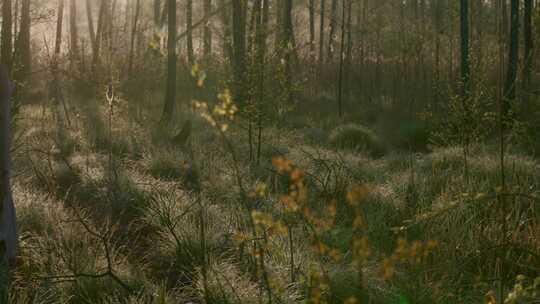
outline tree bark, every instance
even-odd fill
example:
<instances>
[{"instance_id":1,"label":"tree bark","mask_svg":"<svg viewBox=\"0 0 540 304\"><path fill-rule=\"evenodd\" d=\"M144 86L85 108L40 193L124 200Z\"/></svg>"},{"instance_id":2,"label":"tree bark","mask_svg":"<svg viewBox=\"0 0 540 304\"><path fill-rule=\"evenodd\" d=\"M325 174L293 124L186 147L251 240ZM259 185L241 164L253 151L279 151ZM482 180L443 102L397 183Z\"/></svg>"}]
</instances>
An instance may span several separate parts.
<instances>
[{"instance_id":1,"label":"tree bark","mask_svg":"<svg viewBox=\"0 0 540 304\"><path fill-rule=\"evenodd\" d=\"M337 0L332 0L331 7L330 23L329 28L329 37L327 54L328 58L327 57L328 62L332 62L334 58L334 47L335 37L337 18Z\"/></svg>"},{"instance_id":2,"label":"tree bark","mask_svg":"<svg viewBox=\"0 0 540 304\"><path fill-rule=\"evenodd\" d=\"M283 27L283 46L284 52L285 70L286 100L289 104L293 101L292 70L292 62L293 54L295 49L294 42L294 37L292 17L292 11L293 5L292 0L284 0L283 6L284 4Z\"/></svg>"},{"instance_id":3,"label":"tree bark","mask_svg":"<svg viewBox=\"0 0 540 304\"><path fill-rule=\"evenodd\" d=\"M309 0L309 48L310 52L309 57L311 61L311 65L315 63L315 0Z\"/></svg>"},{"instance_id":4,"label":"tree bark","mask_svg":"<svg viewBox=\"0 0 540 304\"><path fill-rule=\"evenodd\" d=\"M2 4L2 13L1 46L0 57L1 63L5 65L8 70L11 70L12 64L13 40L12 33L13 35L12 22L12 0L4 0Z\"/></svg>"},{"instance_id":5,"label":"tree bark","mask_svg":"<svg viewBox=\"0 0 540 304\"><path fill-rule=\"evenodd\" d=\"M460 12L461 26L461 87L461 96L464 100L468 98L469 93L470 89L470 49L469 26L469 0L460 0L460 6L461 14Z\"/></svg>"},{"instance_id":6,"label":"tree bark","mask_svg":"<svg viewBox=\"0 0 540 304\"><path fill-rule=\"evenodd\" d=\"M4 262L13 265L18 251L18 233L15 207L13 201L10 182L11 160L10 154L11 146L11 95L13 87L8 78L8 71L5 65L0 65L0 204L0 259Z\"/></svg>"},{"instance_id":7,"label":"tree bark","mask_svg":"<svg viewBox=\"0 0 540 304\"><path fill-rule=\"evenodd\" d=\"M139 16L140 12L140 0L137 0L135 6L136 4L135 10L135 14L133 22L131 37L130 42L130 49L128 63L128 77L132 76L135 47L135 42L138 29Z\"/></svg>"},{"instance_id":8,"label":"tree bark","mask_svg":"<svg viewBox=\"0 0 540 304\"><path fill-rule=\"evenodd\" d=\"M176 0L168 0L167 10L168 12L168 38L167 47L168 51L167 68L167 83L165 101L164 109L162 117L162 122L168 124L171 120L175 110L176 100L176 66L177 62L176 45L177 28L176 19Z\"/></svg>"},{"instance_id":9,"label":"tree bark","mask_svg":"<svg viewBox=\"0 0 540 304\"><path fill-rule=\"evenodd\" d=\"M78 36L77 15L77 9L76 4L77 0L71 0L70 3L70 58L72 69L77 65L79 58Z\"/></svg>"},{"instance_id":10,"label":"tree bark","mask_svg":"<svg viewBox=\"0 0 540 304\"><path fill-rule=\"evenodd\" d=\"M245 83L246 69L245 65L246 39L245 34L246 26L245 15L244 11L245 7L242 0L232 0L233 30L233 66L234 88L234 95L235 101L241 104L245 101L243 90L244 89L243 84Z\"/></svg>"},{"instance_id":11,"label":"tree bark","mask_svg":"<svg viewBox=\"0 0 540 304\"><path fill-rule=\"evenodd\" d=\"M524 98L526 103L528 101L528 97L531 81L531 72L533 65L533 56L534 44L532 32L532 20L533 0L524 0L524 52L523 59L524 57L523 74L523 82Z\"/></svg>"},{"instance_id":12,"label":"tree bark","mask_svg":"<svg viewBox=\"0 0 540 304\"><path fill-rule=\"evenodd\" d=\"M322 65L324 61L324 40L325 20L325 0L320 0L320 31L319 36L320 34L319 41L319 64L321 69L322 69Z\"/></svg>"},{"instance_id":13,"label":"tree bark","mask_svg":"<svg viewBox=\"0 0 540 304\"><path fill-rule=\"evenodd\" d=\"M22 0L21 13L21 22L19 36L17 42L16 53L18 53L18 59L20 66L19 73L19 77L17 77L17 80L23 82L27 80L29 76L31 71L30 36L31 19L30 16L30 0Z\"/></svg>"},{"instance_id":14,"label":"tree bark","mask_svg":"<svg viewBox=\"0 0 540 304\"><path fill-rule=\"evenodd\" d=\"M519 37L519 0L511 0L511 14L510 35L510 39L508 47L508 62L507 73L504 90L503 101L503 114L506 119L510 118L508 116L511 106L511 102L516 98L516 81L518 66Z\"/></svg>"},{"instance_id":15,"label":"tree bark","mask_svg":"<svg viewBox=\"0 0 540 304\"><path fill-rule=\"evenodd\" d=\"M212 5L212 0L204 0L204 8L203 6L204 13L204 17L207 21L205 23L204 28L203 39L204 43L203 48L204 57L205 59L209 59L211 55L212 51L212 33L211 28L210 17Z\"/></svg>"},{"instance_id":16,"label":"tree bark","mask_svg":"<svg viewBox=\"0 0 540 304\"><path fill-rule=\"evenodd\" d=\"M92 0L86 0L86 4L87 20L89 31L91 46L92 50L96 49L95 48L96 42L96 35L95 31L94 24L92 9L93 9L91 3Z\"/></svg>"},{"instance_id":17,"label":"tree bark","mask_svg":"<svg viewBox=\"0 0 540 304\"><path fill-rule=\"evenodd\" d=\"M190 65L191 67L195 62L193 43L193 0L186 0L186 28L187 36L186 34L187 44L186 42L187 50L188 61Z\"/></svg>"}]
</instances>

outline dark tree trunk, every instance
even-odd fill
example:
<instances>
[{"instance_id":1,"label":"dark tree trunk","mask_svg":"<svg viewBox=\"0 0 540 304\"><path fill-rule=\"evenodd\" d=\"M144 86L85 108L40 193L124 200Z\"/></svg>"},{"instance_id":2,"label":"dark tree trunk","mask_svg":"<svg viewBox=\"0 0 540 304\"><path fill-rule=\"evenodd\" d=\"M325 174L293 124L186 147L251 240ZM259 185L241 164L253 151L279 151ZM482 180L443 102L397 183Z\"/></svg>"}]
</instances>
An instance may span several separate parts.
<instances>
[{"instance_id":1,"label":"dark tree trunk","mask_svg":"<svg viewBox=\"0 0 540 304\"><path fill-rule=\"evenodd\" d=\"M246 46L246 37L245 33L246 29L245 12L244 14L245 7L242 0L232 0L233 45L233 63L234 91L234 97L236 102L242 104L246 101L243 93L246 73L245 58Z\"/></svg>"},{"instance_id":2,"label":"dark tree trunk","mask_svg":"<svg viewBox=\"0 0 540 304\"><path fill-rule=\"evenodd\" d=\"M528 97L531 81L531 72L533 65L533 54L534 44L532 32L532 20L533 0L524 0L524 50L523 81L523 86L525 101L528 101Z\"/></svg>"},{"instance_id":3,"label":"dark tree trunk","mask_svg":"<svg viewBox=\"0 0 540 304\"><path fill-rule=\"evenodd\" d=\"M21 23L19 35L17 42L16 50L18 61L20 65L19 74L17 80L22 82L26 81L30 74L31 70L30 38L30 29L31 25L30 10L30 0L22 0L21 15Z\"/></svg>"},{"instance_id":4,"label":"dark tree trunk","mask_svg":"<svg viewBox=\"0 0 540 304\"><path fill-rule=\"evenodd\" d=\"M516 98L516 82L518 66L519 37L519 0L511 0L511 13L510 36L508 55L507 73L506 78L503 97L504 97L503 112L504 117L508 118L511 106L511 102Z\"/></svg>"},{"instance_id":5,"label":"dark tree trunk","mask_svg":"<svg viewBox=\"0 0 540 304\"><path fill-rule=\"evenodd\" d=\"M260 163L262 140L262 136L263 126L262 122L263 118L264 93L265 77L265 64L266 52L267 32L269 12L269 0L263 0L262 14L258 23L256 34L257 60L259 75L258 97L257 114L257 126L258 130L257 153L257 163Z\"/></svg>"},{"instance_id":6,"label":"dark tree trunk","mask_svg":"<svg viewBox=\"0 0 540 304\"><path fill-rule=\"evenodd\" d=\"M12 63L13 44L13 40L12 33L13 35L12 24L12 0L4 0L2 4L2 15L1 44L0 59L2 64L4 64L8 71L11 71Z\"/></svg>"},{"instance_id":7,"label":"dark tree trunk","mask_svg":"<svg viewBox=\"0 0 540 304\"><path fill-rule=\"evenodd\" d=\"M167 11L168 9L168 38L167 47L168 51L167 60L167 83L165 100L164 109L162 117L162 122L168 124L171 120L175 110L176 100L176 67L177 63L176 44L177 31L176 16L176 0L168 0Z\"/></svg>"},{"instance_id":8,"label":"dark tree trunk","mask_svg":"<svg viewBox=\"0 0 540 304\"><path fill-rule=\"evenodd\" d=\"M340 50L339 59L339 64L338 87L337 91L338 109L338 114L341 119L343 112L343 68L344 62L345 40L345 26L346 12L347 6L344 0L342 5L341 28Z\"/></svg>"},{"instance_id":9,"label":"dark tree trunk","mask_svg":"<svg viewBox=\"0 0 540 304\"><path fill-rule=\"evenodd\" d=\"M470 49L469 26L469 0L460 0L461 18L461 64L461 96L464 100L468 97L470 89Z\"/></svg>"},{"instance_id":10,"label":"dark tree trunk","mask_svg":"<svg viewBox=\"0 0 540 304\"><path fill-rule=\"evenodd\" d=\"M8 70L4 65L0 65L0 205L0 261L13 265L17 254L18 246L18 233L15 208L12 197L10 181L11 159L10 155L12 134L11 133L11 95L13 87L8 78Z\"/></svg>"}]
</instances>

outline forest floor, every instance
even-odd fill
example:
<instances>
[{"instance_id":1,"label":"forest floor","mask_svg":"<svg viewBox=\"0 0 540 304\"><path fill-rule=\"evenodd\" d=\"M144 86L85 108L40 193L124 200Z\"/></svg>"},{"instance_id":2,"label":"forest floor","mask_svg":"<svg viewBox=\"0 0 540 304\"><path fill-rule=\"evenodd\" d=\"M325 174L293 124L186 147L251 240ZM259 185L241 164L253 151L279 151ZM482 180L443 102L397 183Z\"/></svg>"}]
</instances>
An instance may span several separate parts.
<instances>
[{"instance_id":1,"label":"forest floor","mask_svg":"<svg viewBox=\"0 0 540 304\"><path fill-rule=\"evenodd\" d=\"M93 106L87 101L67 120L58 120L62 115L36 105L24 105L21 110L15 153L14 193L21 233L21 264L16 273L17 302L38 303L160 303L205 302L221 303L302 302L308 298L333 303L354 303L355 299L365 297L372 303L481 303L486 293L497 288L499 251L495 249L502 229L497 196L500 170L496 148L484 145L473 145L468 162L469 177L464 177L461 147L440 147L426 154L388 151L382 156L357 150L339 149L332 145L330 132L315 128L293 129L265 128L260 162L250 161L247 130L233 122L227 132L221 133L196 114L188 114L194 125L188 148L176 147L171 141L176 129L164 130L148 117L136 120L125 104L120 103L110 118L107 106ZM507 184L513 193L525 194L507 200L505 224L509 231L506 258L509 287L516 274L538 277L540 239L539 210L534 201L540 188L540 161L511 153L507 158ZM298 212L288 212L283 199L303 191L307 189ZM250 216L257 227L255 235L264 239L260 242L249 238ZM291 188L297 172L301 172L302 189ZM288 160L294 164L291 170L281 167ZM351 202L351 195L361 196L357 205Z\"/></svg>"}]
</instances>

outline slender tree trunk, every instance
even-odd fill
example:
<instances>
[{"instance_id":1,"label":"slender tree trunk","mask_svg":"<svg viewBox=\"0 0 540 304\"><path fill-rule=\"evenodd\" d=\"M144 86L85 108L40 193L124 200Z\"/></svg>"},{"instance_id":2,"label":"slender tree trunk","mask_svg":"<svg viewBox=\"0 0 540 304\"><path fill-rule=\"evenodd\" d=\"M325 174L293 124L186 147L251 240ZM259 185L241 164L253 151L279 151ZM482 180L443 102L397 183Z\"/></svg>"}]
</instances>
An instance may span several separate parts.
<instances>
[{"instance_id":1,"label":"slender tree trunk","mask_svg":"<svg viewBox=\"0 0 540 304\"><path fill-rule=\"evenodd\" d=\"M523 71L523 82L524 100L527 105L528 103L529 97L529 92L531 81L531 72L533 65L533 56L534 44L532 32L532 20L533 0L524 0L524 52L523 56L524 60Z\"/></svg>"},{"instance_id":2,"label":"slender tree trunk","mask_svg":"<svg viewBox=\"0 0 540 304\"><path fill-rule=\"evenodd\" d=\"M162 122L168 124L171 120L175 110L176 100L176 67L177 63L176 44L177 31L176 16L176 0L167 0L168 20L168 38L167 47L168 51L167 68L167 85L166 92L164 109L162 117Z\"/></svg>"},{"instance_id":3,"label":"slender tree trunk","mask_svg":"<svg viewBox=\"0 0 540 304\"><path fill-rule=\"evenodd\" d=\"M274 33L275 31L274 40L275 44L274 47L276 52L279 53L281 48L284 47L280 44L284 41L282 37L280 37L283 32L282 25L283 27L283 1L285 0L274 0L273 3L274 8L275 6L276 23Z\"/></svg>"},{"instance_id":4,"label":"slender tree trunk","mask_svg":"<svg viewBox=\"0 0 540 304\"><path fill-rule=\"evenodd\" d=\"M331 5L330 25L329 26L329 37L327 54L328 56L328 62L332 62L334 58L335 48L334 43L336 39L335 34L336 30L337 18L337 0L332 0Z\"/></svg>"},{"instance_id":5,"label":"slender tree trunk","mask_svg":"<svg viewBox=\"0 0 540 304\"><path fill-rule=\"evenodd\" d=\"M136 4L135 10L135 14L133 22L131 37L130 44L130 48L128 64L128 77L132 76L135 47L135 42L138 29L139 16L140 12L140 0L137 0L135 6Z\"/></svg>"},{"instance_id":6,"label":"slender tree trunk","mask_svg":"<svg viewBox=\"0 0 540 304\"><path fill-rule=\"evenodd\" d=\"M293 102L292 67L292 60L295 48L294 43L294 38L292 16L292 11L293 5L292 0L283 0L284 9L283 12L283 42L285 65L285 74L286 96L286 100L289 104Z\"/></svg>"},{"instance_id":7,"label":"slender tree trunk","mask_svg":"<svg viewBox=\"0 0 540 304\"><path fill-rule=\"evenodd\" d=\"M258 23L257 36L257 56L259 76L259 85L257 115L258 138L257 145L257 164L260 164L262 142L263 122L262 124L263 118L264 92L265 84L265 66L266 52L267 32L269 12L269 0L262 0L263 2L262 15Z\"/></svg>"},{"instance_id":8,"label":"slender tree trunk","mask_svg":"<svg viewBox=\"0 0 540 304\"><path fill-rule=\"evenodd\" d=\"M204 8L203 6L204 14L204 19L207 20L205 23L204 27L203 38L204 43L203 48L204 58L208 60L211 56L212 52L212 32L211 28L210 17L212 5L212 0L204 0Z\"/></svg>"},{"instance_id":9,"label":"slender tree trunk","mask_svg":"<svg viewBox=\"0 0 540 304\"><path fill-rule=\"evenodd\" d=\"M469 94L470 88L470 49L469 26L469 0L460 0L461 14L461 93L463 100L467 99Z\"/></svg>"},{"instance_id":10,"label":"slender tree trunk","mask_svg":"<svg viewBox=\"0 0 540 304\"><path fill-rule=\"evenodd\" d=\"M508 53L508 65L504 90L504 102L503 113L506 118L509 118L508 115L510 113L511 103L516 97L516 82L518 66L519 37L519 0L511 0L511 10L510 39Z\"/></svg>"},{"instance_id":11,"label":"slender tree trunk","mask_svg":"<svg viewBox=\"0 0 540 304\"><path fill-rule=\"evenodd\" d=\"M315 63L315 55L316 57L315 50L315 0L309 0L309 48L310 52L309 57L312 65Z\"/></svg>"},{"instance_id":12,"label":"slender tree trunk","mask_svg":"<svg viewBox=\"0 0 540 304\"><path fill-rule=\"evenodd\" d=\"M55 50L54 54L55 58L55 64L58 64L58 58L60 54L61 50L62 36L63 23L64 5L64 0L58 0L57 21L56 33L55 46Z\"/></svg>"},{"instance_id":13,"label":"slender tree trunk","mask_svg":"<svg viewBox=\"0 0 540 304\"><path fill-rule=\"evenodd\" d=\"M345 33L345 29L346 21L345 23L347 6L346 4L346 0L343 0L342 6L341 27L340 53L339 56L339 71L337 95L338 105L338 114L340 118L342 118L343 112L343 77L345 44L345 40L346 36Z\"/></svg>"},{"instance_id":14,"label":"slender tree trunk","mask_svg":"<svg viewBox=\"0 0 540 304\"><path fill-rule=\"evenodd\" d=\"M327 0L320 0L320 26L319 31L320 29L319 36L320 34L319 41L319 77L321 77L324 60L324 42L325 20L325 1Z\"/></svg>"},{"instance_id":15,"label":"slender tree trunk","mask_svg":"<svg viewBox=\"0 0 540 304\"><path fill-rule=\"evenodd\" d=\"M0 57L1 64L4 64L8 71L11 71L12 64L13 42L13 36L12 21L12 0L4 0L2 4L2 13L1 46Z\"/></svg>"},{"instance_id":16,"label":"slender tree trunk","mask_svg":"<svg viewBox=\"0 0 540 304\"><path fill-rule=\"evenodd\" d=\"M96 49L95 48L96 42L96 35L94 25L93 15L92 0L86 0L86 4L87 20L89 31L91 46L92 50Z\"/></svg>"},{"instance_id":17,"label":"slender tree trunk","mask_svg":"<svg viewBox=\"0 0 540 304\"><path fill-rule=\"evenodd\" d=\"M99 62L100 51L102 42L105 23L106 13L107 4L108 0L101 0L96 34L95 37L95 42L93 50L92 66L95 74L96 70L96 69Z\"/></svg>"},{"instance_id":18,"label":"slender tree trunk","mask_svg":"<svg viewBox=\"0 0 540 304\"><path fill-rule=\"evenodd\" d=\"M193 43L193 9L193 0L187 0L186 5L186 28L187 36L186 34L187 44L186 42L187 47L187 51L188 61L191 67L195 62Z\"/></svg>"},{"instance_id":19,"label":"slender tree trunk","mask_svg":"<svg viewBox=\"0 0 540 304\"><path fill-rule=\"evenodd\" d=\"M246 41L245 32L246 28L245 15L244 11L246 6L242 0L232 0L233 30L233 66L234 88L234 95L235 101L241 104L245 102L245 98L244 89L246 69L245 63Z\"/></svg>"},{"instance_id":20,"label":"slender tree trunk","mask_svg":"<svg viewBox=\"0 0 540 304\"><path fill-rule=\"evenodd\" d=\"M80 53L79 52L78 41L77 10L76 4L77 0L71 0L70 3L70 60L72 70L78 64L79 58Z\"/></svg>"},{"instance_id":21,"label":"slender tree trunk","mask_svg":"<svg viewBox=\"0 0 540 304\"><path fill-rule=\"evenodd\" d=\"M225 0L220 0L220 7L223 7L221 14L222 25L223 27L223 32L222 51L224 56L228 62L232 64L233 60L232 37L231 15L231 11L228 6L226 6ZM225 66L230 66L226 64Z\"/></svg>"},{"instance_id":22,"label":"slender tree trunk","mask_svg":"<svg viewBox=\"0 0 540 304\"><path fill-rule=\"evenodd\" d=\"M18 249L18 233L15 208L12 196L10 181L11 159L10 155L12 134L11 133L11 95L13 87L8 78L8 71L5 65L0 65L0 204L0 260L11 265L14 264Z\"/></svg>"}]
</instances>

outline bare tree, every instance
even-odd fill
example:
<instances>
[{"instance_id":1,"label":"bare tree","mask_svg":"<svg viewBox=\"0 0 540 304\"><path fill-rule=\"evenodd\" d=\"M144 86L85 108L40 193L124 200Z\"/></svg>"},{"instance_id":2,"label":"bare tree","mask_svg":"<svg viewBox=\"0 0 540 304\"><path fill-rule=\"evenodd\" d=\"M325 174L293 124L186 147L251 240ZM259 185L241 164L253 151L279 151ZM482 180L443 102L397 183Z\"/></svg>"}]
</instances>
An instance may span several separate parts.
<instances>
[{"instance_id":1,"label":"bare tree","mask_svg":"<svg viewBox=\"0 0 540 304\"><path fill-rule=\"evenodd\" d=\"M176 99L176 66L177 62L176 45L177 32L176 11L177 3L176 5L176 0L167 0L168 22L168 34L167 49L168 53L167 58L167 84L166 91L164 108L162 116L162 123L168 123L171 121L175 109Z\"/></svg>"}]
</instances>

